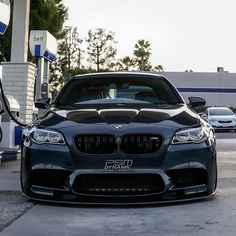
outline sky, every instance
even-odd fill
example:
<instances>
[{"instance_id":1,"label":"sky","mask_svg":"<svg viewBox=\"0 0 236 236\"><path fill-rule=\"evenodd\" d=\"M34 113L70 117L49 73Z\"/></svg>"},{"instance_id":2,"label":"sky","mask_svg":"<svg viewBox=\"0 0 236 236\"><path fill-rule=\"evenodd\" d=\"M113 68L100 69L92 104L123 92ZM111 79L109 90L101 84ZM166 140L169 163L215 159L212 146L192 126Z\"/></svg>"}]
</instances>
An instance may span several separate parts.
<instances>
[{"instance_id":1,"label":"sky","mask_svg":"<svg viewBox=\"0 0 236 236\"><path fill-rule=\"evenodd\" d=\"M88 0L84 1L72 0L64 0L64 4L68 7L69 14L69 18L65 25L71 25L78 28L81 37L86 37L89 29L103 28L115 32L115 37L118 42L117 47L118 53L117 57L132 56L135 44L138 40L143 39L150 42L152 51L151 59L152 65L162 65L165 71L179 71L192 70L196 72L216 72L219 66L230 72L236 72L236 0L147 0L143 1L139 0Z\"/></svg>"}]
</instances>

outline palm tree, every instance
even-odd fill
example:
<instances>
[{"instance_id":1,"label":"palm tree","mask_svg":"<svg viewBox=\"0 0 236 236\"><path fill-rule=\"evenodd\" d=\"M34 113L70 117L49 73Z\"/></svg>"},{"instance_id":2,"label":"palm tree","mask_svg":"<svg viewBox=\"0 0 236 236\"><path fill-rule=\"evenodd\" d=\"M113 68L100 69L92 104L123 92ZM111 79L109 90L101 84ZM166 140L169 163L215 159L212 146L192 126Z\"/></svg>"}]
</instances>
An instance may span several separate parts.
<instances>
[{"instance_id":1,"label":"palm tree","mask_svg":"<svg viewBox=\"0 0 236 236\"><path fill-rule=\"evenodd\" d=\"M154 71L163 72L164 70L163 66L162 65L158 65L154 67Z\"/></svg>"},{"instance_id":2,"label":"palm tree","mask_svg":"<svg viewBox=\"0 0 236 236\"><path fill-rule=\"evenodd\" d=\"M139 59L139 69L142 70L146 70L145 65L147 65L149 61L149 57L151 54L151 49L150 47L151 45L149 41L142 40L138 40L138 44L137 42L135 45L134 55Z\"/></svg>"},{"instance_id":3,"label":"palm tree","mask_svg":"<svg viewBox=\"0 0 236 236\"><path fill-rule=\"evenodd\" d=\"M117 63L118 70L123 70L128 71L132 70L135 65L136 65L136 61L135 59L128 56L127 55L126 57L119 59Z\"/></svg>"}]
</instances>

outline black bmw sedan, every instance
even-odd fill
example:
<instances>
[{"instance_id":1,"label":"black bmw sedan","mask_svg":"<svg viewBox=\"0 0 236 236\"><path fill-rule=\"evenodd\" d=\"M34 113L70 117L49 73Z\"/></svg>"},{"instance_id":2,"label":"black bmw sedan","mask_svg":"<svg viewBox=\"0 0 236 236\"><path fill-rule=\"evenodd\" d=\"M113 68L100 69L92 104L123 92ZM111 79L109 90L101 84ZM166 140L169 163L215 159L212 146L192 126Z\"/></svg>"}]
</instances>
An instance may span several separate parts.
<instances>
[{"instance_id":1,"label":"black bmw sedan","mask_svg":"<svg viewBox=\"0 0 236 236\"><path fill-rule=\"evenodd\" d=\"M46 109L23 133L21 167L21 184L24 195L32 199L38 200L77 203L102 204L132 204L163 202L198 199L211 196L215 193L217 182L217 174L215 136L213 128L197 115L192 108L206 104L202 98L190 97L188 105L168 79L162 76L150 73L126 72L110 72L76 76L67 83L53 102L46 100L40 100L35 103L36 107Z\"/></svg>"}]
</instances>

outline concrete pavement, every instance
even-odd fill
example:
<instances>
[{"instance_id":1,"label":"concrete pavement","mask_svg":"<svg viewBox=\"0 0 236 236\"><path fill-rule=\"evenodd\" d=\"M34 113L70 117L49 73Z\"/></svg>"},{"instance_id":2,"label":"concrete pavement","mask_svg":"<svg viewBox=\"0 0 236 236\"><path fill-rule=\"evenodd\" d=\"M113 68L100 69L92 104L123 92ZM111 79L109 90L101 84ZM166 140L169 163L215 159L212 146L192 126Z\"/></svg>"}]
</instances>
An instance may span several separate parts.
<instances>
[{"instance_id":1,"label":"concrete pavement","mask_svg":"<svg viewBox=\"0 0 236 236\"><path fill-rule=\"evenodd\" d=\"M12 223L28 210L35 204L32 202L26 201L26 199L22 196L20 186L20 179L19 175L20 167L20 161L18 160L16 161L12 161L2 162L2 165L0 165L0 221L0 232Z\"/></svg>"},{"instance_id":2,"label":"concrete pavement","mask_svg":"<svg viewBox=\"0 0 236 236\"><path fill-rule=\"evenodd\" d=\"M3 161L1 165L0 166L0 191L21 191L20 184L20 160L15 160L17 161Z\"/></svg>"},{"instance_id":3,"label":"concrete pavement","mask_svg":"<svg viewBox=\"0 0 236 236\"><path fill-rule=\"evenodd\" d=\"M24 214L1 232L0 236L16 236L20 235L29 236L61 235L66 236L80 236L78 235L87 236L93 235L100 236L109 235L113 236L124 235L146 236L161 235L184 235L198 236L201 235L219 235L234 236L236 229L236 200L236 137L236 133L231 133L227 134L217 134L218 152L218 188L216 196L209 200L191 202L191 203L148 206L124 207L97 207L91 206L89 207L77 206L42 204L38 204L31 208ZM13 167L11 172L15 172Z\"/></svg>"}]
</instances>

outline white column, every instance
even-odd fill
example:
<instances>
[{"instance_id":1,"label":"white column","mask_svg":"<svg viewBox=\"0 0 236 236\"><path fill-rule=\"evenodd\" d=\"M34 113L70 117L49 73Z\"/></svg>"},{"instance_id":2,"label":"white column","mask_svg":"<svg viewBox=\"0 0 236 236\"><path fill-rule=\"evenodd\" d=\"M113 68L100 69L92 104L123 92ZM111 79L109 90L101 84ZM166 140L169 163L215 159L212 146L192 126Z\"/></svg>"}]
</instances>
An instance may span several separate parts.
<instances>
[{"instance_id":1,"label":"white column","mask_svg":"<svg viewBox=\"0 0 236 236\"><path fill-rule=\"evenodd\" d=\"M36 67L34 64L30 63L3 63L3 85L4 91L6 95L12 95L18 102L20 106L20 117L25 123L29 123L32 121L34 106L34 91L35 75L35 71Z\"/></svg>"},{"instance_id":2,"label":"white column","mask_svg":"<svg viewBox=\"0 0 236 236\"><path fill-rule=\"evenodd\" d=\"M34 98L35 68L37 67L34 64L27 62L28 48L29 26L30 4L30 0L14 0L13 9L12 41L11 54L11 62L3 63L3 69L2 74L4 91L6 95L10 95L14 97L18 102L20 106L20 118L26 123L32 122L32 117L34 106L33 102Z\"/></svg>"},{"instance_id":3,"label":"white column","mask_svg":"<svg viewBox=\"0 0 236 236\"><path fill-rule=\"evenodd\" d=\"M11 62L16 63L22 63L27 62L28 47L29 27L30 4L30 0L14 0L13 20L12 33L12 37L11 58Z\"/></svg>"}]
</instances>

